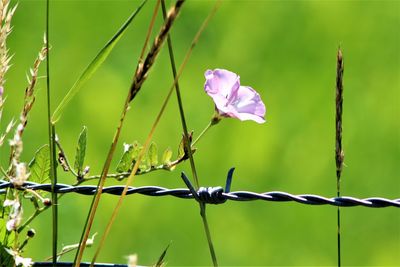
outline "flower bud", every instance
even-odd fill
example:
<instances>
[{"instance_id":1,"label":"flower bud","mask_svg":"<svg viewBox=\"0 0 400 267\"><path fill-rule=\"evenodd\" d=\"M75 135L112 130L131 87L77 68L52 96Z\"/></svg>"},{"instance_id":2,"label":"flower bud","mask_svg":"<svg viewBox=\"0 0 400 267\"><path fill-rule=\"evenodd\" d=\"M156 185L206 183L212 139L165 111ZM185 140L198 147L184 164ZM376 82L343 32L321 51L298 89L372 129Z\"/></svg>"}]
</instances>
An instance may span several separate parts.
<instances>
[{"instance_id":1,"label":"flower bud","mask_svg":"<svg viewBox=\"0 0 400 267\"><path fill-rule=\"evenodd\" d=\"M44 206L51 206L52 202L49 198L44 198L43 201Z\"/></svg>"},{"instance_id":2,"label":"flower bud","mask_svg":"<svg viewBox=\"0 0 400 267\"><path fill-rule=\"evenodd\" d=\"M86 166L82 172L82 176L84 176L88 174L90 170L90 166Z\"/></svg>"},{"instance_id":3,"label":"flower bud","mask_svg":"<svg viewBox=\"0 0 400 267\"><path fill-rule=\"evenodd\" d=\"M34 237L36 233L34 229L30 228L32 229L30 229L27 231L27 235L29 238L33 238Z\"/></svg>"}]
</instances>

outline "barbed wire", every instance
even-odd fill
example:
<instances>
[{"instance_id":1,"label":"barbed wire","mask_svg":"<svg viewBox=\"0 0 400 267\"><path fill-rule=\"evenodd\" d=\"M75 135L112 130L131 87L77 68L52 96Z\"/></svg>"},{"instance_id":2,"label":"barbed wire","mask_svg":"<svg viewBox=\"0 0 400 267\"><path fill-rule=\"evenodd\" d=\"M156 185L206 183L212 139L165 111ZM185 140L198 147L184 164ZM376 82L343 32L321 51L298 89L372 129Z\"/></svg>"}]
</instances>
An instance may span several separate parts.
<instances>
[{"instance_id":1,"label":"barbed wire","mask_svg":"<svg viewBox=\"0 0 400 267\"><path fill-rule=\"evenodd\" d=\"M196 192L199 201L209 204L222 204L228 200L239 201L249 201L260 200L274 202L294 202L309 205L328 205L344 207L348 207L361 206L373 208L394 207L400 208L400 198L396 199L390 199L379 197L373 197L360 199L358 198L346 196L329 198L312 194L304 194L296 195L280 191L276 191L261 193L246 191L241 191L229 192L229 190L225 190L221 187L201 187ZM183 199L191 199L196 198L190 189L186 188L180 188L172 189L156 186L144 186L142 187L128 187L127 195L137 194L156 197L167 196L171 196ZM95 194L97 187L92 185L86 185L76 186L58 183L55 187L55 191L59 194L74 193L85 195L91 195ZM41 190L51 192L51 183L42 184L31 182L26 182L22 188L34 190ZM110 186L103 188L103 194L119 195L123 192L124 186ZM4 194L8 188L12 188L15 186L8 181L0 180L0 194Z\"/></svg>"},{"instance_id":2,"label":"barbed wire","mask_svg":"<svg viewBox=\"0 0 400 267\"><path fill-rule=\"evenodd\" d=\"M92 266L97 267L128 267L128 265L124 264L116 264L100 263L96 263ZM53 267L53 263L51 262L35 262L33 265L33 267ZM57 267L72 267L75 265L71 262L57 262ZM80 263L80 267L88 267L92 265L89 263ZM137 264L137 267L145 267L143 266L138 266Z\"/></svg>"}]
</instances>

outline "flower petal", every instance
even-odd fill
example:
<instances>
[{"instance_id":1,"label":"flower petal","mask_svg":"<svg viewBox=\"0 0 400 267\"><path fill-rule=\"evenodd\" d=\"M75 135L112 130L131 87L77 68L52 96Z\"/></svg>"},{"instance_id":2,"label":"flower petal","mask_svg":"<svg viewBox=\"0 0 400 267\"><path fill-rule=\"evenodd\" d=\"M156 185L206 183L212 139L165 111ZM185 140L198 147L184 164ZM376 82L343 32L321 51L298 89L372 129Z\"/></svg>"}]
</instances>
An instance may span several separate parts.
<instances>
[{"instance_id":1,"label":"flower petal","mask_svg":"<svg viewBox=\"0 0 400 267\"><path fill-rule=\"evenodd\" d=\"M15 258L15 265L17 266L22 265L24 267L29 267L33 265L33 262L31 258L24 258L18 255Z\"/></svg>"},{"instance_id":2,"label":"flower petal","mask_svg":"<svg viewBox=\"0 0 400 267\"><path fill-rule=\"evenodd\" d=\"M252 88L247 86L240 86L238 91L236 97L231 104L234 106L237 113L237 117L241 120L253 120L259 123L265 122L265 118L264 120L266 110L265 106L261 99L260 95Z\"/></svg>"},{"instance_id":3,"label":"flower petal","mask_svg":"<svg viewBox=\"0 0 400 267\"><path fill-rule=\"evenodd\" d=\"M239 89L240 83L240 77L236 74L227 70L221 69L216 69L214 70L206 70L205 75L206 81L204 87L205 91L210 95L218 95L225 98L225 99L229 99Z\"/></svg>"},{"instance_id":4,"label":"flower petal","mask_svg":"<svg viewBox=\"0 0 400 267\"><path fill-rule=\"evenodd\" d=\"M229 102L235 97L236 93L240 86L240 77L236 74L227 70L221 69L216 69L214 70L207 70L205 73L206 82L205 83L204 88L207 94L212 98L219 113L220 114L224 114L228 112L227 107Z\"/></svg>"}]
</instances>

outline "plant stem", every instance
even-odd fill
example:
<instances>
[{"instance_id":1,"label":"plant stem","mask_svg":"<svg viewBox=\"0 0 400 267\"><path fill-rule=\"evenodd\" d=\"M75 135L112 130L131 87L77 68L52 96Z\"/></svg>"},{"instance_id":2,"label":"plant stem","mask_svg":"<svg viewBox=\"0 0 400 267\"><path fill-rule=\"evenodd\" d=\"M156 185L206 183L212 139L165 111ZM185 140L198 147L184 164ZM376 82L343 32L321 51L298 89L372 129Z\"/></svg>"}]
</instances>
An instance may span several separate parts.
<instances>
[{"instance_id":1,"label":"plant stem","mask_svg":"<svg viewBox=\"0 0 400 267\"><path fill-rule=\"evenodd\" d=\"M339 46L337 57L337 65L336 88L336 121L335 126L336 130L335 143L336 177L337 177L337 197L340 197L340 183L342 168L343 168L344 154L342 147L342 123L343 101L343 74L344 68L342 52ZM342 266L341 265L341 240L340 231L341 233L340 224L340 209L338 206L337 213L337 245L338 267Z\"/></svg>"},{"instance_id":2,"label":"plant stem","mask_svg":"<svg viewBox=\"0 0 400 267\"><path fill-rule=\"evenodd\" d=\"M212 122L211 121L206 128L195 141L193 144L190 144L188 132L184 112L180 91L180 87L178 82L174 56L170 34L168 34L167 39L170 59L172 71L175 82L175 88L182 126L184 134L184 141L185 149L187 152L189 157L192 173L198 190L199 184L195 164L192 151L192 147L199 139L211 126ZM203 224L206 234L209 248L213 263L214 266L218 266L217 260L211 236L207 219L206 214L206 206L204 202L199 202L200 209L200 213L202 218ZM204 22L201 29L204 29L208 23L208 22L215 13L218 7L219 1L210 14ZM165 0L161 0L164 20L166 19L166 13Z\"/></svg>"},{"instance_id":3,"label":"plant stem","mask_svg":"<svg viewBox=\"0 0 400 267\"><path fill-rule=\"evenodd\" d=\"M57 166L56 159L55 136L55 126L53 123L51 129L50 151L51 155L50 160L51 167L50 172L51 170L52 188L52 205L53 235L53 244L52 251L53 257L57 255L58 227L58 196L56 192L57 178L57 169L56 171ZM53 266L57 266L57 258L53 258Z\"/></svg>"},{"instance_id":4,"label":"plant stem","mask_svg":"<svg viewBox=\"0 0 400 267\"><path fill-rule=\"evenodd\" d=\"M47 105L48 133L49 137L50 157L51 168L50 171L50 176L52 183L52 240L53 266L56 266L57 258L56 259L57 251L58 227L58 213L57 194L55 193L55 189L57 182L56 162L55 157L55 126L51 122L51 106L50 83L50 63L49 40L49 14L50 0L47 0L46 3L46 35L45 33L47 54L46 61L46 76L47 98Z\"/></svg>"},{"instance_id":5,"label":"plant stem","mask_svg":"<svg viewBox=\"0 0 400 267\"><path fill-rule=\"evenodd\" d=\"M180 93L180 88L178 80L177 80L175 84L175 90L177 98L178 103L181 122L184 134L184 145L189 157L191 167L193 176L197 187L199 187L199 183L198 180L197 175L189 140L189 136L183 108L182 99ZM173 78L176 79L177 75L173 51L172 47L172 43L170 35L168 33L167 40L172 70L173 74ZM164 20L166 19L166 11L165 2L166 1L162 0L162 8Z\"/></svg>"},{"instance_id":6,"label":"plant stem","mask_svg":"<svg viewBox=\"0 0 400 267\"><path fill-rule=\"evenodd\" d=\"M195 145L201 138L211 127L212 126L214 125L211 120L208 124L199 135L192 143L191 145L192 147L195 146Z\"/></svg>"},{"instance_id":7,"label":"plant stem","mask_svg":"<svg viewBox=\"0 0 400 267\"><path fill-rule=\"evenodd\" d=\"M24 222L24 224L19 227L17 231L19 233L23 231L35 218L43 212L47 210L49 208L53 206L44 206L40 208L36 208L34 213ZM59 196L58 194L58 199L60 199L65 194L60 194Z\"/></svg>"},{"instance_id":8,"label":"plant stem","mask_svg":"<svg viewBox=\"0 0 400 267\"><path fill-rule=\"evenodd\" d=\"M29 224L30 223L40 214L43 213L41 212L45 210L49 207L42 207L44 208L36 209L35 211L24 223L24 224L19 227L17 231L19 233L23 231Z\"/></svg>"},{"instance_id":9,"label":"plant stem","mask_svg":"<svg viewBox=\"0 0 400 267\"><path fill-rule=\"evenodd\" d=\"M78 173L74 171L74 170L59 140L56 139L56 143L57 147L62 155L64 159L65 166L72 175L76 178L77 178L77 182L73 185L76 186L86 182L93 180L96 180L101 178L101 174L87 176L85 177L80 177ZM171 167L183 162L184 161L180 158L177 159L169 164L162 164L157 166L153 166L149 169L143 170L138 171L136 175L141 175L160 170L169 171ZM112 173L107 174L106 178L112 178L117 180L121 180L125 178L130 177L129 176L131 172L122 172L120 173ZM1 173L1 168L0 171Z\"/></svg>"},{"instance_id":10,"label":"plant stem","mask_svg":"<svg viewBox=\"0 0 400 267\"><path fill-rule=\"evenodd\" d=\"M211 234L210 232L208 223L206 215L206 204L202 202L199 202L200 208L200 212L202 219L203 224L206 235L209 248L211 257L213 262L214 267L217 267L218 265L218 264L214 247L212 240Z\"/></svg>"},{"instance_id":11,"label":"plant stem","mask_svg":"<svg viewBox=\"0 0 400 267\"><path fill-rule=\"evenodd\" d=\"M107 156L105 163L103 167L102 173L98 183L96 192L93 198L85 224L83 230L74 262L74 267L79 267L81 262L85 246L90 233L91 227L93 223L95 214L99 203L101 194L104 186L105 181L105 177L107 176L116 147L122 127L129 105L130 94L128 94L123 109L116 131L113 138L112 143ZM56 255L53 255L53 262L56 257Z\"/></svg>"}]
</instances>

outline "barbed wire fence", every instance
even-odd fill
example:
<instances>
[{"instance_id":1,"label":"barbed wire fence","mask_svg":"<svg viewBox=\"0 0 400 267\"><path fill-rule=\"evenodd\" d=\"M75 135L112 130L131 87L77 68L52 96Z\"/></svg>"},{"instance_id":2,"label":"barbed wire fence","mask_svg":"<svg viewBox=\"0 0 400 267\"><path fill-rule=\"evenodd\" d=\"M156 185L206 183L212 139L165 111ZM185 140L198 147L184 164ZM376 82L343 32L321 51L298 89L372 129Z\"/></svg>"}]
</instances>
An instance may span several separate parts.
<instances>
[{"instance_id":1,"label":"barbed wire fence","mask_svg":"<svg viewBox=\"0 0 400 267\"><path fill-rule=\"evenodd\" d=\"M394 199L389 199L381 197L358 198L350 196L334 197L326 197L313 194L303 194L297 195L285 192L275 191L259 193L248 191L239 191L227 192L221 187L201 187L196 193L198 196L199 200L207 204L224 204L227 200L234 201L252 201L259 200L271 202L294 202L307 205L327 205L343 207L349 207L360 206L372 208L378 208L393 207L400 208L400 198ZM193 199L197 198L193 194L189 188L178 188L172 189L156 186L143 186L141 187L129 187L127 195L131 195L136 194L155 197L170 196L182 199ZM97 187L92 185L75 186L64 184L57 184L55 190L58 194L73 193L84 195L94 195ZM51 183L42 184L31 182L26 182L22 188L34 190L41 190L51 192ZM122 193L124 186L110 186L103 189L103 194L118 195ZM0 194L4 194L7 188L12 188L15 186L8 181L0 180Z\"/></svg>"}]
</instances>

